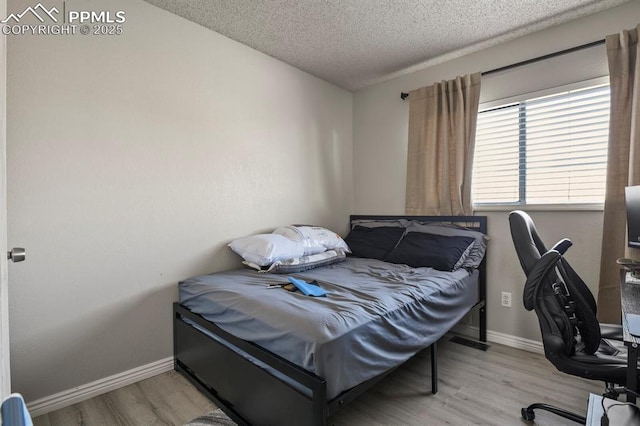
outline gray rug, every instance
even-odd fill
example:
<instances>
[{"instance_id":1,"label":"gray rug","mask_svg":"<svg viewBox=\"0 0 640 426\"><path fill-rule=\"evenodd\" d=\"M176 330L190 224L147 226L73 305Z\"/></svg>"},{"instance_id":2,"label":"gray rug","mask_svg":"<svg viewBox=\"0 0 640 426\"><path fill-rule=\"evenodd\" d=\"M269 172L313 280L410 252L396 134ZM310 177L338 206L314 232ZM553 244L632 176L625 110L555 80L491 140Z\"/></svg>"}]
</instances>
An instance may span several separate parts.
<instances>
[{"instance_id":1,"label":"gray rug","mask_svg":"<svg viewBox=\"0 0 640 426\"><path fill-rule=\"evenodd\" d=\"M205 415L195 419L185 425L186 426L210 426L214 425L219 426L234 426L237 424L226 415L221 409L217 409Z\"/></svg>"}]
</instances>

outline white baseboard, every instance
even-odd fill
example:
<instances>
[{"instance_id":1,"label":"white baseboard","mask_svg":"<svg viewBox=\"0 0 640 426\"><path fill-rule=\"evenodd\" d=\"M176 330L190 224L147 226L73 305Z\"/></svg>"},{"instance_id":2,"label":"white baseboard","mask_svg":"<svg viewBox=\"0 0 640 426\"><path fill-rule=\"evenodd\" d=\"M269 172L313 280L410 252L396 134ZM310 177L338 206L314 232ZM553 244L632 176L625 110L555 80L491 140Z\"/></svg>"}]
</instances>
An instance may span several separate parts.
<instances>
[{"instance_id":1,"label":"white baseboard","mask_svg":"<svg viewBox=\"0 0 640 426\"><path fill-rule=\"evenodd\" d=\"M167 358L154 362L83 385L64 391L28 403L27 406L30 412L32 418L44 414L60 409L105 393L163 373L172 370L174 366L174 357L172 356Z\"/></svg>"},{"instance_id":2,"label":"white baseboard","mask_svg":"<svg viewBox=\"0 0 640 426\"><path fill-rule=\"evenodd\" d=\"M544 349L541 342L510 335L489 330L487 332L487 339L488 341L523 350L530 352L541 354L544 354ZM476 341L478 337L479 329L477 326L463 325L458 325L451 330L454 332L470 336Z\"/></svg>"}]
</instances>

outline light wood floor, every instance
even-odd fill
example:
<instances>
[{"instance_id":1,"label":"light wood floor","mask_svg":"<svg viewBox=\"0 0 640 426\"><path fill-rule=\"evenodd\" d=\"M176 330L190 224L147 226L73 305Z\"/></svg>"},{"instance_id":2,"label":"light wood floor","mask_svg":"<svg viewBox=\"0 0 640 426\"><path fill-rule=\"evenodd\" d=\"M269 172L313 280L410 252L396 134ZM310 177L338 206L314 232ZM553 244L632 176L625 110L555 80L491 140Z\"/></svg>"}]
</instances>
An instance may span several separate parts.
<instances>
[{"instance_id":1,"label":"light wood floor","mask_svg":"<svg viewBox=\"0 0 640 426\"><path fill-rule=\"evenodd\" d=\"M527 425L520 417L520 408L534 402L546 402L585 415L589 392L601 394L604 388L603 384L572 377L559 372L542 356L492 343L486 352L450 342L447 336L438 343L439 391L435 396L430 393L430 374L429 349L422 352L330 419L330 424L337 426L414 425ZM213 409L213 405L181 376L173 371L163 374L34 419L34 426L115 425L181 425ZM536 411L535 425L576 425L574 423L542 411Z\"/></svg>"}]
</instances>

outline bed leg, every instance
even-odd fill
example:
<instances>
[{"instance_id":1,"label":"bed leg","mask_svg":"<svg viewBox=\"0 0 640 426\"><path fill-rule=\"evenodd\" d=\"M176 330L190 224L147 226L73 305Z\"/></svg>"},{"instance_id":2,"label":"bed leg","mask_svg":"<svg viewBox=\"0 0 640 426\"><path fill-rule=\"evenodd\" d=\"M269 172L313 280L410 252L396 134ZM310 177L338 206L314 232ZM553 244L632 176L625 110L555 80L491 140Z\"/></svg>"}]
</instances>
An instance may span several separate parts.
<instances>
[{"instance_id":1,"label":"bed leg","mask_svg":"<svg viewBox=\"0 0 640 426\"><path fill-rule=\"evenodd\" d=\"M481 306L479 312L479 340L484 343L488 342L487 341L487 319L486 306Z\"/></svg>"},{"instance_id":2,"label":"bed leg","mask_svg":"<svg viewBox=\"0 0 640 426\"><path fill-rule=\"evenodd\" d=\"M431 376L432 394L436 394L438 390L437 388L438 383L437 372L437 341L431 345Z\"/></svg>"}]
</instances>

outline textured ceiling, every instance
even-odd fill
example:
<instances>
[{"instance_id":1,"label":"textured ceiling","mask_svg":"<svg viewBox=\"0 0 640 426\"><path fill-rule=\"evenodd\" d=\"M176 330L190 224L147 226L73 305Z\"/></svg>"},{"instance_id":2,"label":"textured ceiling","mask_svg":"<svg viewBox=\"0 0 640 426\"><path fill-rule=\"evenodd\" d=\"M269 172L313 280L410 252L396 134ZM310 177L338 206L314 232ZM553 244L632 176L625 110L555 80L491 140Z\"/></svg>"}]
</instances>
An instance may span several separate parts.
<instances>
[{"instance_id":1,"label":"textured ceiling","mask_svg":"<svg viewBox=\"0 0 640 426\"><path fill-rule=\"evenodd\" d=\"M629 2L628 0L280 0L145 0L148 2L224 35L325 80L352 91L428 66L434 65L508 40Z\"/></svg>"}]
</instances>

